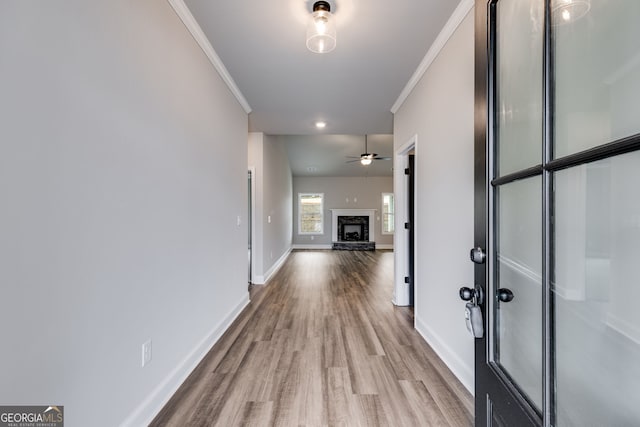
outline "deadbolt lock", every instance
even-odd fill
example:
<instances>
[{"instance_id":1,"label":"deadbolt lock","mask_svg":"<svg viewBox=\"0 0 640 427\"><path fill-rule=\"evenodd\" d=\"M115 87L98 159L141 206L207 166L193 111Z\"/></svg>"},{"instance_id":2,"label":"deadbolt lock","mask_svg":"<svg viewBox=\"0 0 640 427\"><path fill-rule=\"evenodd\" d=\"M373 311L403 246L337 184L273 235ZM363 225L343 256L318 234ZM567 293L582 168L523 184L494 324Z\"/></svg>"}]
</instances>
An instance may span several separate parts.
<instances>
[{"instance_id":1,"label":"deadbolt lock","mask_svg":"<svg viewBox=\"0 0 640 427\"><path fill-rule=\"evenodd\" d=\"M485 263L486 255L483 249L479 247L475 247L477 248L472 248L470 251L470 257L471 261L477 264L481 264Z\"/></svg>"}]
</instances>

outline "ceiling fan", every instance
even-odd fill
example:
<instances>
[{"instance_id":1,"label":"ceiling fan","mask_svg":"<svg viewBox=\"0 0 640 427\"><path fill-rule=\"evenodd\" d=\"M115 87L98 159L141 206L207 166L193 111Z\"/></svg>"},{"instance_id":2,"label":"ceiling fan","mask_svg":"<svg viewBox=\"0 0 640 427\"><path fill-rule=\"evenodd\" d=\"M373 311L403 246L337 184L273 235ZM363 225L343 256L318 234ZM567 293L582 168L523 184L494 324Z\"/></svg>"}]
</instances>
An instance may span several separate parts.
<instances>
[{"instance_id":1,"label":"ceiling fan","mask_svg":"<svg viewBox=\"0 0 640 427\"><path fill-rule=\"evenodd\" d=\"M391 157L380 157L375 153L369 153L367 145L367 135L365 135L365 147L364 152L359 157L353 156L346 156L349 158L353 158L358 160L352 160L345 162L348 163L360 162L362 165L367 166L371 164L373 160L391 160Z\"/></svg>"}]
</instances>

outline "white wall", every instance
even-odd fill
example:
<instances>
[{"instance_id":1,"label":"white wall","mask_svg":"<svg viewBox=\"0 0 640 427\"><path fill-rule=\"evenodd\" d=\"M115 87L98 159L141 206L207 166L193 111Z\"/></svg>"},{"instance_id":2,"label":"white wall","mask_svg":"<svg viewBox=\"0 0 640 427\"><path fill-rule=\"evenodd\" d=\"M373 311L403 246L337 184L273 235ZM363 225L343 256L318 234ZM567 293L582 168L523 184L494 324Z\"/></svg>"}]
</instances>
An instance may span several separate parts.
<instances>
[{"instance_id":1,"label":"white wall","mask_svg":"<svg viewBox=\"0 0 640 427\"><path fill-rule=\"evenodd\" d=\"M294 244L306 247L320 246L325 247L332 244L332 224L331 209L377 209L376 216L374 237L378 246L390 248L393 244L393 235L383 235L381 222L382 200L382 193L393 193L393 177L294 177L293 184L293 195L294 199L293 206L294 218L293 222ZM298 235L298 193L324 193L324 233L320 235Z\"/></svg>"},{"instance_id":2,"label":"white wall","mask_svg":"<svg viewBox=\"0 0 640 427\"><path fill-rule=\"evenodd\" d=\"M473 392L474 342L466 330L463 314L464 303L459 299L458 290L461 285L473 285L473 266L468 257L469 250L473 245L473 178L474 42L473 11L470 11L394 116L394 152L417 135L416 172L416 248L415 325L418 330L469 390Z\"/></svg>"},{"instance_id":3,"label":"white wall","mask_svg":"<svg viewBox=\"0 0 640 427\"><path fill-rule=\"evenodd\" d=\"M0 358L0 402L4 404L64 404L67 426L144 425L247 301L246 228L236 226L238 215L246 225L247 116L167 2L153 0L89 2L78 0L61 0L53 2L0 2L0 197L2 204L0 211L0 334L3 343ZM141 369L141 343L153 340L152 364Z\"/></svg>"},{"instance_id":4,"label":"white wall","mask_svg":"<svg viewBox=\"0 0 640 427\"><path fill-rule=\"evenodd\" d=\"M256 219L253 252L255 258L253 283L264 284L284 260L290 251L292 240L292 176L284 143L273 136L256 133L249 133L249 167L254 167L256 172L255 219Z\"/></svg>"}]
</instances>

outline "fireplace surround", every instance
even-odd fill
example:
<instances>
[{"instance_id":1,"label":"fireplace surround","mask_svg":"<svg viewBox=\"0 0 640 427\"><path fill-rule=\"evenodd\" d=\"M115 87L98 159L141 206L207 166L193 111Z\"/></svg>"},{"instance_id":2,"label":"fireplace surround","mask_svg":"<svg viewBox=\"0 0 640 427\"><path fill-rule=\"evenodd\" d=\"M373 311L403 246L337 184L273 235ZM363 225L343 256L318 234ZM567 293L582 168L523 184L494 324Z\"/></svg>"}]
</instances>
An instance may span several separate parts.
<instances>
[{"instance_id":1,"label":"fireplace surround","mask_svg":"<svg viewBox=\"0 0 640 427\"><path fill-rule=\"evenodd\" d=\"M332 215L332 235L333 249L350 250L375 250L375 209L331 209Z\"/></svg>"}]
</instances>

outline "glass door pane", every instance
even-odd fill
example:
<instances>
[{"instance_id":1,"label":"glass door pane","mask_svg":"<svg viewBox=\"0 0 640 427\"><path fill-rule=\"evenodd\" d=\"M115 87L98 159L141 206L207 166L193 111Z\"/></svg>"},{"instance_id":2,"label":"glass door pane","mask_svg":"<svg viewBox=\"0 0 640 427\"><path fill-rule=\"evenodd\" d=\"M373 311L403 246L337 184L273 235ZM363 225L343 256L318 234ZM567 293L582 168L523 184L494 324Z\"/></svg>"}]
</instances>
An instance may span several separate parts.
<instances>
[{"instance_id":1,"label":"glass door pane","mask_svg":"<svg viewBox=\"0 0 640 427\"><path fill-rule=\"evenodd\" d=\"M640 425L640 312L640 286L638 264L640 257L640 198L637 187L640 177L640 151L590 163L555 173L556 232L555 237L555 272L556 344L557 426L635 426Z\"/></svg>"},{"instance_id":2,"label":"glass door pane","mask_svg":"<svg viewBox=\"0 0 640 427\"><path fill-rule=\"evenodd\" d=\"M561 157L629 136L640 133L640 122L637 117L640 106L640 19L640 0L552 0L552 21L555 80L555 158Z\"/></svg>"},{"instance_id":3,"label":"glass door pane","mask_svg":"<svg viewBox=\"0 0 640 427\"><path fill-rule=\"evenodd\" d=\"M493 338L494 360L513 383L534 406L541 410L542 406L542 264L542 179L540 175L497 185L493 193L495 198L495 214L493 244L495 257L492 289L488 292L493 298L494 334ZM495 95L493 107L496 126L494 152L495 177L501 177L526 170L542 163L543 109L543 1L501 0L495 4L495 48L494 81ZM513 299L509 301L498 299L499 291L513 293Z\"/></svg>"},{"instance_id":4,"label":"glass door pane","mask_svg":"<svg viewBox=\"0 0 640 427\"><path fill-rule=\"evenodd\" d=\"M498 162L498 175L502 176L540 164L542 159L542 120L543 82L542 78L543 64L542 60L543 36L543 1L501 0L496 5L496 44L495 87L496 91L495 112Z\"/></svg>"},{"instance_id":5,"label":"glass door pane","mask_svg":"<svg viewBox=\"0 0 640 427\"><path fill-rule=\"evenodd\" d=\"M496 285L495 292L506 289L512 292L514 298L508 302L497 301L496 320L498 335L496 354L496 360L534 404L540 409L542 405L542 243L542 186L541 177L539 176L499 186L497 192L498 204Z\"/></svg>"}]
</instances>

